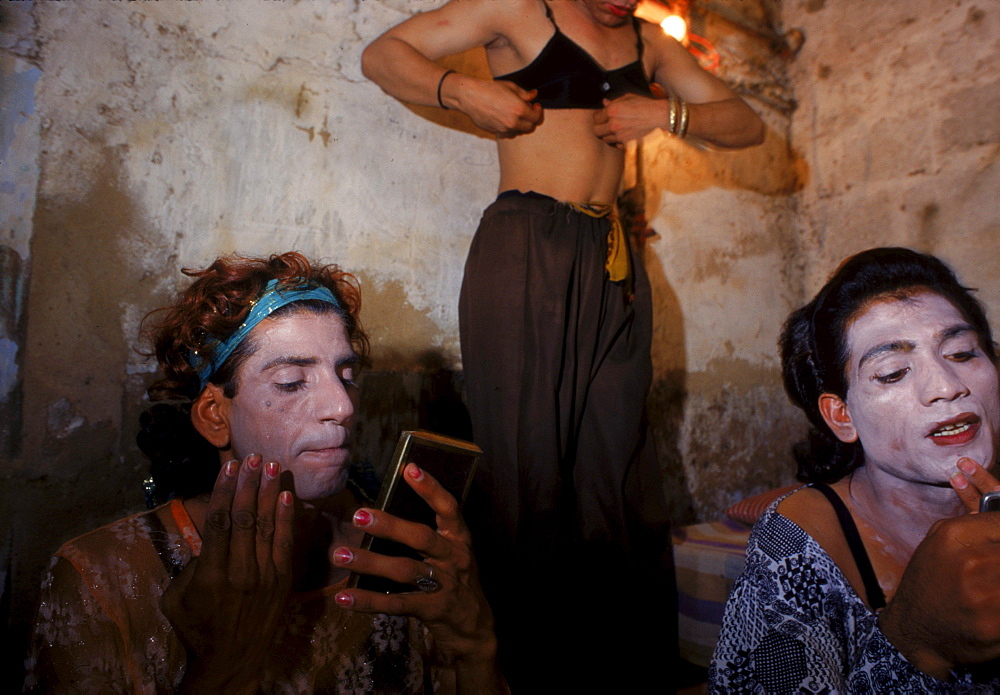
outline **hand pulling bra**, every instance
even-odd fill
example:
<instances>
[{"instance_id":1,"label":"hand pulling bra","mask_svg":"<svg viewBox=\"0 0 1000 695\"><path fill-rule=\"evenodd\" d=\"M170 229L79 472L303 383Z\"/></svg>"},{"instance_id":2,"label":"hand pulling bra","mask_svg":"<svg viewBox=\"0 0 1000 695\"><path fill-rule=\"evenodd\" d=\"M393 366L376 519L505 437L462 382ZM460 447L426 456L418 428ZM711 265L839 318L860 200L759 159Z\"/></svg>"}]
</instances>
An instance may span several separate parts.
<instances>
[{"instance_id":1,"label":"hand pulling bra","mask_svg":"<svg viewBox=\"0 0 1000 695\"><path fill-rule=\"evenodd\" d=\"M628 93L652 96L642 63L643 51L639 21L633 16L633 27L636 33L637 59L632 63L613 70L605 70L590 54L561 32L546 3L546 14L555 29L555 33L535 59L526 67L493 79L510 81L527 90L538 90L535 102L548 109L570 109L574 108L599 109L603 107L603 99L613 99Z\"/></svg>"}]
</instances>

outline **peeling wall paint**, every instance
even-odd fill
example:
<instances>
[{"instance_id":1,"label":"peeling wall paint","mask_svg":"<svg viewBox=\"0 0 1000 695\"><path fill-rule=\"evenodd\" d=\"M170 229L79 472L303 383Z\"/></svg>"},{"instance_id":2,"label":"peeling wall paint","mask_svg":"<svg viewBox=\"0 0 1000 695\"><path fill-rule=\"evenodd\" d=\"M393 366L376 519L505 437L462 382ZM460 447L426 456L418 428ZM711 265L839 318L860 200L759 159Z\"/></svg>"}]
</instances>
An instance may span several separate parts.
<instances>
[{"instance_id":1,"label":"peeling wall paint","mask_svg":"<svg viewBox=\"0 0 1000 695\"><path fill-rule=\"evenodd\" d=\"M36 91L42 72L32 61L36 47L29 35L32 24L28 6L9 6L2 9L0 31L0 457L12 457L20 454L23 392L20 371L23 357L29 248L39 172L38 158L40 121L35 107Z\"/></svg>"},{"instance_id":2,"label":"peeling wall paint","mask_svg":"<svg viewBox=\"0 0 1000 695\"><path fill-rule=\"evenodd\" d=\"M1000 7L993 3L970 0L942 3L923 0L908 3L812 2L785 2L785 25L800 27L809 38L790 71L800 105L793 119L792 138L809 161L810 181L799 197L799 224L804 256L812 260L806 268L805 285L813 292L841 258L872 245L900 244L935 253L953 265L966 283L979 288L994 325L1000 317L1000 285L992 263L1000 251L1000 165L1000 86L995 69L1000 53L996 38L1000 29Z\"/></svg>"}]
</instances>

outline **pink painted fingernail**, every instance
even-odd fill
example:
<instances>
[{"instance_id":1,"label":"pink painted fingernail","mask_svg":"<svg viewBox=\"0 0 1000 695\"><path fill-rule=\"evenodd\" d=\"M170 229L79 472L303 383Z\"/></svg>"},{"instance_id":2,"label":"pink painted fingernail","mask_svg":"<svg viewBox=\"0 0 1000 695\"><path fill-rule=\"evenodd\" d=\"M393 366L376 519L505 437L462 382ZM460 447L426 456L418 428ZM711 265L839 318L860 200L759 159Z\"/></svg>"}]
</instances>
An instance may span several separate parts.
<instances>
[{"instance_id":1,"label":"pink painted fingernail","mask_svg":"<svg viewBox=\"0 0 1000 695\"><path fill-rule=\"evenodd\" d=\"M279 495L279 500L282 505L286 507L291 507L293 500L291 492L286 490L287 491L282 491Z\"/></svg>"},{"instance_id":2,"label":"pink painted fingernail","mask_svg":"<svg viewBox=\"0 0 1000 695\"><path fill-rule=\"evenodd\" d=\"M278 476L280 469L279 465L274 461L266 463L264 468L265 476L269 479L273 480Z\"/></svg>"},{"instance_id":3,"label":"pink painted fingernail","mask_svg":"<svg viewBox=\"0 0 1000 695\"><path fill-rule=\"evenodd\" d=\"M370 512L365 509L360 509L353 515L353 520L355 525L362 528L370 526L374 521L374 517Z\"/></svg>"},{"instance_id":4,"label":"pink painted fingernail","mask_svg":"<svg viewBox=\"0 0 1000 695\"><path fill-rule=\"evenodd\" d=\"M335 597L335 601L338 605L342 607L349 608L354 605L354 600L353 596L344 592L339 592Z\"/></svg>"},{"instance_id":5,"label":"pink painted fingernail","mask_svg":"<svg viewBox=\"0 0 1000 695\"><path fill-rule=\"evenodd\" d=\"M354 560L354 555L351 550L345 547L338 547L333 552L333 556L334 564L342 565L346 565Z\"/></svg>"},{"instance_id":6,"label":"pink painted fingernail","mask_svg":"<svg viewBox=\"0 0 1000 695\"><path fill-rule=\"evenodd\" d=\"M239 469L239 462L235 460L230 460L225 464L224 469L224 475L228 478L234 477L237 473Z\"/></svg>"},{"instance_id":7,"label":"pink painted fingernail","mask_svg":"<svg viewBox=\"0 0 1000 695\"><path fill-rule=\"evenodd\" d=\"M256 454L250 454L246 459L246 465L248 469L252 471L256 471L260 468L262 459L260 455Z\"/></svg>"},{"instance_id":8,"label":"pink painted fingernail","mask_svg":"<svg viewBox=\"0 0 1000 695\"><path fill-rule=\"evenodd\" d=\"M415 464L410 463L408 467L406 472L412 480L417 481L423 479L424 475L422 469Z\"/></svg>"}]
</instances>

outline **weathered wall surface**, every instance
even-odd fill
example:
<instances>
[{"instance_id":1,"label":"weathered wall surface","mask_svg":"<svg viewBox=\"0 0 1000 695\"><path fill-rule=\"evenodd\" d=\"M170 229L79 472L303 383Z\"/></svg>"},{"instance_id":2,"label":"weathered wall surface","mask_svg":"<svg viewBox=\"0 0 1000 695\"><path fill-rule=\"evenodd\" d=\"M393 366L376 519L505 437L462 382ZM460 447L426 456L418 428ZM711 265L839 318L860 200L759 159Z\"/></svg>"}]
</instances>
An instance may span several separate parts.
<instances>
[{"instance_id":1,"label":"weathered wall surface","mask_svg":"<svg viewBox=\"0 0 1000 695\"><path fill-rule=\"evenodd\" d=\"M794 472L788 449L804 430L781 388L775 341L781 322L798 301L800 277L794 194L801 186L801 163L789 143L789 119L794 93L784 77L788 58L782 55L776 2L702 1L693 8L692 29L713 41L722 59L719 75L735 88L765 120L768 132L763 146L737 152L707 151L656 133L645 138L641 160L646 185L647 215L659 236L647 243L646 264L654 289L654 385L650 401L651 417L675 521L717 519L728 505L747 494L790 482Z\"/></svg>"},{"instance_id":2,"label":"weathered wall surface","mask_svg":"<svg viewBox=\"0 0 1000 695\"><path fill-rule=\"evenodd\" d=\"M1000 77L995 69L1000 59L1000 7L994 2L971 0L867 3L862 0L792 0L785 3L784 25L802 28L808 39L790 71L800 105L793 118L792 140L807 162L808 182L799 197L799 231L806 290L814 292L841 259L854 252L876 245L898 244L934 253L953 265L966 283L980 288L994 325L1000 317L1000 281L994 268L1000 247Z\"/></svg>"}]
</instances>

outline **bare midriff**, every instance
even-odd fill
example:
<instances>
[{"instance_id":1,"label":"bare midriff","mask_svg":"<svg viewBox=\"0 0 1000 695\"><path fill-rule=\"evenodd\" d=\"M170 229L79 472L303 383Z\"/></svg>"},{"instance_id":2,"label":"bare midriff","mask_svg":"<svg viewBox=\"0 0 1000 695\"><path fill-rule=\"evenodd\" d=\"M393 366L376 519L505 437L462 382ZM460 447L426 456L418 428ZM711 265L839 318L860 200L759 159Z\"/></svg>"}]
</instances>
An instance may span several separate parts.
<instances>
[{"instance_id":1,"label":"bare midriff","mask_svg":"<svg viewBox=\"0 0 1000 695\"><path fill-rule=\"evenodd\" d=\"M499 188L501 192L510 190L533 191L566 202L614 202L618 194L624 159L622 151L601 141L594 133L593 110L586 109L545 110L543 122L533 132L508 139L498 139L498 151L501 175Z\"/></svg>"}]
</instances>

